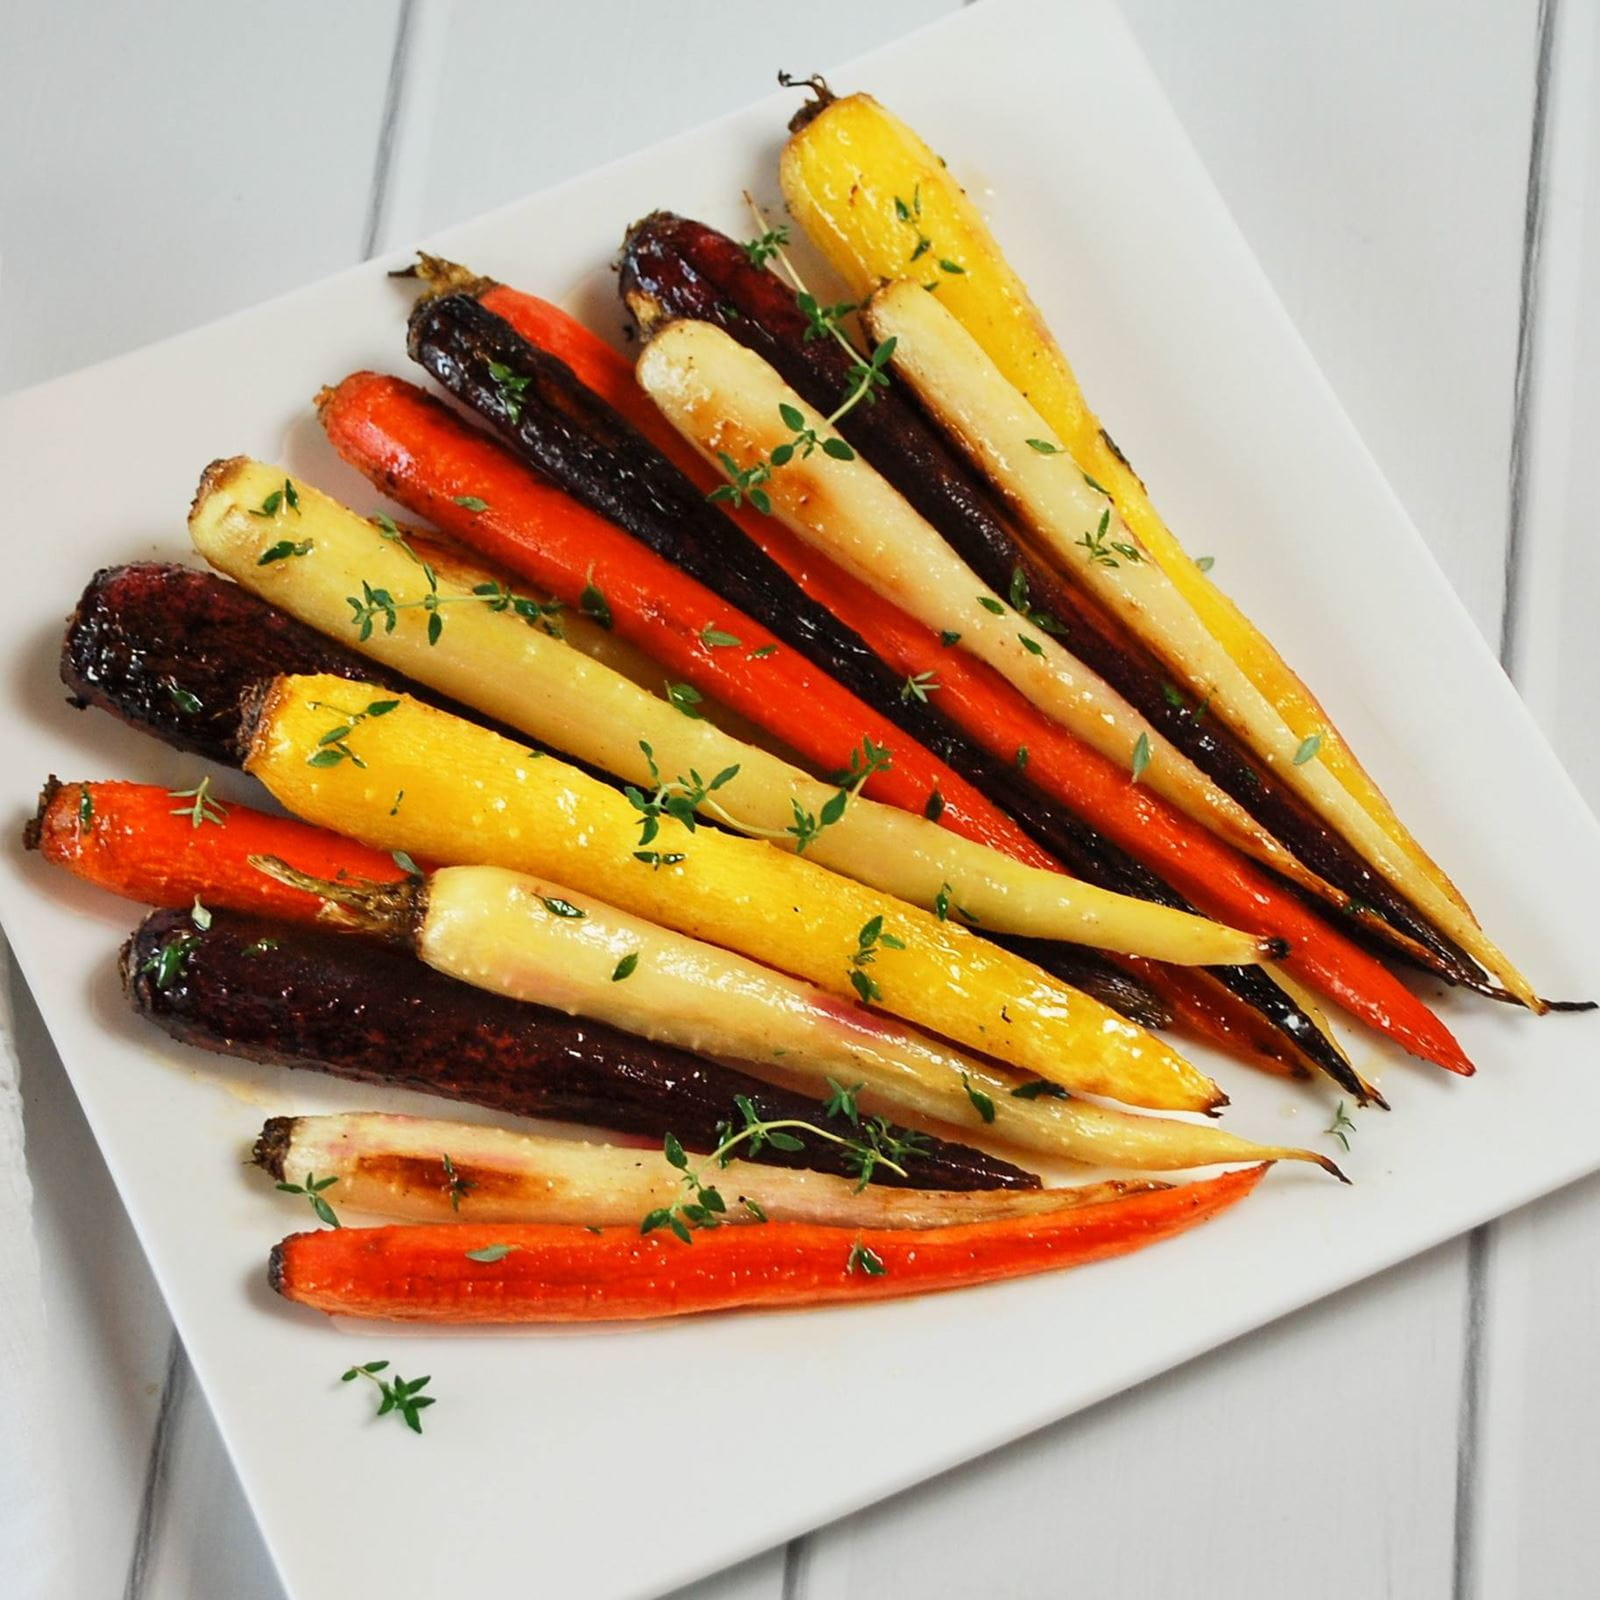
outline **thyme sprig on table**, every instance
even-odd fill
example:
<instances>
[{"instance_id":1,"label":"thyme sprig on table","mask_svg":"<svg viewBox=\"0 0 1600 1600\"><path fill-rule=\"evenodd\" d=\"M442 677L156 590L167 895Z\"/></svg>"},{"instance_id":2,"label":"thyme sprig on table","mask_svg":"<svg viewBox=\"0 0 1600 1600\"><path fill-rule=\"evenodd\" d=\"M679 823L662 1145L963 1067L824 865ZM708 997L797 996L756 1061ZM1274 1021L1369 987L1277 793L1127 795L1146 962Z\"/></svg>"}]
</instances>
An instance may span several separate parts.
<instances>
[{"instance_id":1,"label":"thyme sprig on table","mask_svg":"<svg viewBox=\"0 0 1600 1600\"><path fill-rule=\"evenodd\" d=\"M1351 1150L1349 1135L1355 1131L1356 1125L1353 1119L1347 1113L1345 1101L1341 1099L1337 1105L1333 1119L1325 1132L1338 1139L1347 1153Z\"/></svg>"}]
</instances>

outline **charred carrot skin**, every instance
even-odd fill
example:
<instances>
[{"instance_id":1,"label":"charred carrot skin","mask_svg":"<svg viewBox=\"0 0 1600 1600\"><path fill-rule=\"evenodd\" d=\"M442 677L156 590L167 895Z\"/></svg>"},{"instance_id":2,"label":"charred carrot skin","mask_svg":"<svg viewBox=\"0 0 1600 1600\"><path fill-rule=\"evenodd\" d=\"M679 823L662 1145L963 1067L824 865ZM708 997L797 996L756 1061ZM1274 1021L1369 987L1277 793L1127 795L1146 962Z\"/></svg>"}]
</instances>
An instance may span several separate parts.
<instances>
[{"instance_id":1,"label":"charred carrot skin","mask_svg":"<svg viewBox=\"0 0 1600 1600\"><path fill-rule=\"evenodd\" d=\"M824 772L843 771L868 737L891 752L891 766L869 778L866 793L903 809L922 811L936 792L943 799L942 824L1036 866L1050 861L1009 818L892 721L856 697L764 626L526 467L491 438L468 426L439 402L402 380L358 372L318 398L323 425L337 453L410 511L576 609L591 605L598 589L617 633L656 658L665 670L782 738ZM710 637L737 638L737 647L707 644ZM486 502L480 513L459 504L465 498Z\"/></svg>"},{"instance_id":2,"label":"charred carrot skin","mask_svg":"<svg viewBox=\"0 0 1600 1600\"><path fill-rule=\"evenodd\" d=\"M468 274L465 270L424 256L424 276L443 281L453 292L473 295L531 345L561 360L583 387L591 391L660 452L703 496L718 487L719 479L675 431L640 388L627 361L569 314L531 294ZM1136 894L1134 864L1080 819L1065 812L1022 778L1009 754L1002 760L915 699L905 702L902 725L1013 820L1041 848L1078 875L1101 886ZM731 534L730 522L830 615L841 618L855 637L873 646L875 625L885 616L904 615L752 508L726 508L699 527L717 537L711 547L717 567L740 552L740 541ZM836 590L848 593L851 604L842 609Z\"/></svg>"},{"instance_id":3,"label":"charred carrot skin","mask_svg":"<svg viewBox=\"0 0 1600 1600\"><path fill-rule=\"evenodd\" d=\"M168 563L137 563L96 571L67 623L61 659L61 676L77 705L96 706L180 749L229 765L238 765L239 685L267 681L283 671L311 670L290 663L320 662L315 670L398 687L400 682L239 588L202 571Z\"/></svg>"},{"instance_id":4,"label":"charred carrot skin","mask_svg":"<svg viewBox=\"0 0 1600 1600\"><path fill-rule=\"evenodd\" d=\"M1023 606L1052 619L1049 631L1324 880L1369 912L1362 918L1375 934L1393 927L1402 937L1402 955L1449 981L1506 999L1473 960L1416 914L1410 904L1299 799L1243 751L1218 721L1173 688L1153 658L1094 603L1025 551L973 473L894 387L840 418L839 432L935 527L993 590L1021 594ZM806 401L829 415L850 392L852 359L833 338L816 338L791 289L769 270L753 265L742 247L726 235L668 212L654 212L627 230L620 265L619 290L644 331L675 316L713 322L773 366Z\"/></svg>"},{"instance_id":5,"label":"charred carrot skin","mask_svg":"<svg viewBox=\"0 0 1600 1600\"><path fill-rule=\"evenodd\" d=\"M617 1321L734 1309L880 1300L947 1290L1086 1264L1132 1252L1198 1226L1246 1198L1267 1170L1257 1166L1204 1181L1044 1216L921 1230L849 1229L794 1222L699 1231L690 1245L662 1233L540 1225L446 1224L331 1230L293 1235L272 1249L268 1284L286 1299L332 1314L366 1318L464 1324ZM473 1262L467 1252L509 1246L496 1262Z\"/></svg>"},{"instance_id":6,"label":"charred carrot skin","mask_svg":"<svg viewBox=\"0 0 1600 1600\"><path fill-rule=\"evenodd\" d=\"M328 904L321 898L267 876L251 864L252 856L276 856L312 878L395 882L407 876L391 857L327 830L237 804L210 801L197 813L196 802L155 786L120 781L63 784L51 778L41 796L38 811L25 830L24 844L83 880L149 906L189 908L198 896L209 909L227 908L303 922L315 920Z\"/></svg>"},{"instance_id":7,"label":"charred carrot skin","mask_svg":"<svg viewBox=\"0 0 1600 1600\"><path fill-rule=\"evenodd\" d=\"M1252 1063L1293 1072L1301 1059L1319 1066L1359 1100L1367 1095L1347 1062L1305 1013L1265 973L1249 968L1215 969L1210 986L1202 973L1159 972L1146 965L1140 972L1182 1016L1190 1030ZM529 343L560 358L579 379L661 450L702 493L716 487L716 475L669 425L637 384L626 361L568 314L536 297L434 262L446 271L451 289L478 297ZM1168 885L1074 813L1051 801L1020 771L1025 740L1005 749L991 747L990 761L973 760L982 726L967 722L969 739L939 746L939 751L1074 873L1096 885L1182 909L1191 909ZM728 512L732 522L831 614L841 618L907 677L966 672L966 658L938 647L925 628L787 532L779 522L748 507ZM899 657L885 645L891 638L903 646Z\"/></svg>"},{"instance_id":8,"label":"charred carrot skin","mask_svg":"<svg viewBox=\"0 0 1600 1600\"><path fill-rule=\"evenodd\" d=\"M240 722L254 689L281 674L326 673L412 695L443 710L510 732L313 630L248 591L209 572L172 563L135 563L96 571L69 619L63 637L60 673L75 705L101 709L174 747L229 766L240 765ZM525 735L515 733L519 743L536 744Z\"/></svg>"},{"instance_id":9,"label":"charred carrot skin","mask_svg":"<svg viewBox=\"0 0 1600 1600\"><path fill-rule=\"evenodd\" d=\"M715 1149L718 1123L737 1119L735 1095L748 1095L762 1117L826 1124L820 1103L684 1051L654 1044L596 1023L479 990L437 973L404 953L359 936L218 910L202 931L183 913L163 909L147 918L123 949L123 984L134 1009L180 1041L249 1060L331 1073L343 1078L416 1090L516 1115L559 1118L660 1141L671 1131L690 1149ZM1034 1188L1039 1179L1010 1164L949 1141L919 1135L920 1152L904 1162L909 1180L884 1173L878 1181L937 1188ZM770 1151L772 1161L850 1175L838 1147L812 1138L801 1152Z\"/></svg>"}]
</instances>

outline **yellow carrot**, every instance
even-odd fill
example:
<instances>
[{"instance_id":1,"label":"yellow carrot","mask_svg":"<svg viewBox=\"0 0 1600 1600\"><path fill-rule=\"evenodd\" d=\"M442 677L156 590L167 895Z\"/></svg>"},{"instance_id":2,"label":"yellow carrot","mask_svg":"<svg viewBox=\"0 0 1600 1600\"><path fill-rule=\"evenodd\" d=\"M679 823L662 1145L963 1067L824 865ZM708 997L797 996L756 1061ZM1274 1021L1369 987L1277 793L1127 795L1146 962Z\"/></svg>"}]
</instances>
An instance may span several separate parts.
<instances>
[{"instance_id":1,"label":"yellow carrot","mask_svg":"<svg viewBox=\"0 0 1600 1600\"><path fill-rule=\"evenodd\" d=\"M1424 877L1466 917L1471 912L1451 881L1409 832L1317 700L1263 634L1190 558L1157 513L1143 484L1084 397L1069 364L979 212L926 143L868 95L855 95L827 102L789 140L781 161L782 188L789 208L814 243L862 298L884 281L919 274L936 282L939 299L964 325L1005 375L1025 395L1084 470L1105 488L1124 522L1238 668L1274 707L1298 744L1319 737L1318 759L1401 854L1414 874ZM1525 981L1502 957L1490 968L1520 997L1533 1002Z\"/></svg>"},{"instance_id":2,"label":"yellow carrot","mask_svg":"<svg viewBox=\"0 0 1600 1600\"><path fill-rule=\"evenodd\" d=\"M641 837L641 813L620 793L572 768L441 711L331 676L276 679L256 713L246 765L290 811L378 846L441 862L497 865L556 879L665 926L743 953L843 996L857 994L897 1016L1067 1087L1143 1106L1201 1111L1225 1102L1219 1088L1163 1042L1023 960L953 924L767 845L661 819L653 838Z\"/></svg>"},{"instance_id":3,"label":"yellow carrot","mask_svg":"<svg viewBox=\"0 0 1600 1600\"><path fill-rule=\"evenodd\" d=\"M877 292L865 315L878 338L894 337L893 365L972 460L987 474L1056 562L1089 589L1249 746L1314 811L1423 914L1532 1008L1544 1009L1530 985L1452 898L1420 871L1326 768L1318 738L1300 739L1210 632L1116 513L1101 486L1078 465L1065 444L953 315L914 285L901 280Z\"/></svg>"},{"instance_id":4,"label":"yellow carrot","mask_svg":"<svg viewBox=\"0 0 1600 1600\"><path fill-rule=\"evenodd\" d=\"M645 789L695 771L718 781L696 799L701 812L745 832L795 848L795 811L830 820L806 845L809 858L915 905L957 905L987 931L1069 940L1120 953L1188 965L1249 965L1270 951L1270 941L1016 861L918 816L827 785L763 749L743 743L702 717L691 718L619 671L570 647L582 618L531 611L503 577L469 564L450 549L415 535L403 543L305 483L298 485L294 542L282 543L279 525L252 512L285 478L283 470L239 459L209 468L190 516L191 537L208 562L294 616L388 665L540 741ZM375 610L366 593L386 597Z\"/></svg>"}]
</instances>

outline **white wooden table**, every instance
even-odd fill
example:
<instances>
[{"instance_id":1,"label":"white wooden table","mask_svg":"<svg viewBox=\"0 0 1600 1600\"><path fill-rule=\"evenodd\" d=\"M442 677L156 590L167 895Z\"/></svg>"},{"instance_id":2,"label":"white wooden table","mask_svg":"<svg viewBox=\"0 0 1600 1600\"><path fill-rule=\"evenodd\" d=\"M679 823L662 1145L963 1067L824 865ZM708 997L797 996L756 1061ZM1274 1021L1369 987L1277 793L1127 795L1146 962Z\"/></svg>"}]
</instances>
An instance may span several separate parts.
<instances>
[{"instance_id":1,"label":"white wooden table","mask_svg":"<svg viewBox=\"0 0 1600 1600\"><path fill-rule=\"evenodd\" d=\"M1201 152L1317 356L1479 624L1504 658L1592 801L1600 802L1600 745L1591 726L1600 673L1593 612L1600 595L1599 318L1582 291L1600 276L1600 20L1593 0L1363 0L1312 9L1266 0L1124 0L1132 21ZM526 3L513 0L280 0L268 7L174 0L121 21L94 0L0 1L0 386L16 388L213 318L755 98L780 66L806 71L932 20L953 0L810 0L805 7ZM1600 1181L1570 1190L1009 1449L685 1592L703 1600L852 1600L883 1596L1211 1595L1557 1597L1599 1593L1600 1263ZM24 996L19 997L27 1125L59 1393L56 1410L82 1542L84 1596L276 1600L282 1593L58 1063Z\"/></svg>"}]
</instances>

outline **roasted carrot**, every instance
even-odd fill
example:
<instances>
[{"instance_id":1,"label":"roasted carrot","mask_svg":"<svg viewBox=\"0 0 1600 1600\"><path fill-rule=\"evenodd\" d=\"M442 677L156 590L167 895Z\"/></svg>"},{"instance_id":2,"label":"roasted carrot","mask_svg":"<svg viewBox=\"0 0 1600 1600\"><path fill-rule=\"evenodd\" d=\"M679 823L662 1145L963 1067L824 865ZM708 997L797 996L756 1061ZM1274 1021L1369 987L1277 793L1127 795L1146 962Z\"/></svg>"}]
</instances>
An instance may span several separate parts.
<instances>
[{"instance_id":1,"label":"roasted carrot","mask_svg":"<svg viewBox=\"0 0 1600 1600\"><path fill-rule=\"evenodd\" d=\"M270 1252L267 1281L284 1298L333 1314L366 1318L466 1324L626 1320L751 1307L781 1307L902 1297L1028 1275L1123 1255L1207 1221L1249 1195L1267 1169L1256 1166L1192 1184L1036 1217L919 1230L855 1229L775 1222L762 1227L701 1229L691 1245L659 1232L552 1225L442 1224L330 1230L292 1235Z\"/></svg>"},{"instance_id":2,"label":"roasted carrot","mask_svg":"<svg viewBox=\"0 0 1600 1600\"><path fill-rule=\"evenodd\" d=\"M1402 958L1494 998L1509 999L1468 957L1419 918L1405 900L1266 769L1251 760L1204 703L1177 692L1159 664L1087 595L1026 548L981 481L895 383L838 417L839 432L939 532L993 592L1014 597L1068 650L1120 694L1324 882L1338 891L1333 905L1352 904L1361 932L1390 941ZM766 361L819 412L832 415L850 396L859 354L842 336L818 337L810 314L784 278L794 274L781 247L775 260L784 273L753 261L747 247L701 223L658 210L627 229L617 285L644 338L675 317L712 322ZM517 297L498 286L481 291L484 302L517 326ZM554 308L526 315L553 340L561 337ZM568 334L563 349L579 342Z\"/></svg>"},{"instance_id":3,"label":"roasted carrot","mask_svg":"<svg viewBox=\"0 0 1600 1600\"><path fill-rule=\"evenodd\" d=\"M606 614L615 629L700 693L709 693L784 740L826 772L845 770L866 737L891 753L891 766L868 779L867 794L919 813L936 792L942 799L941 823L1038 867L1051 861L1011 820L954 771L752 619L526 468L491 439L466 425L443 405L402 380L358 372L318 399L323 425L337 452L415 514L581 611ZM693 698L676 696L693 713Z\"/></svg>"},{"instance_id":4,"label":"roasted carrot","mask_svg":"<svg viewBox=\"0 0 1600 1600\"><path fill-rule=\"evenodd\" d=\"M1164 1109L1207 1110L1226 1102L1218 1087L1166 1045L1033 966L963 928L759 842L652 816L657 832L644 839L639 809L621 794L553 757L534 759L526 747L403 696L375 703L337 678L288 677L276 680L255 710L245 766L285 807L306 820L336 825L376 847L545 876L668 928L735 950L840 995L868 999L906 1020L1079 1090ZM875 964L873 982L861 970L863 949ZM897 943L878 950L878 933L892 933Z\"/></svg>"},{"instance_id":5,"label":"roasted carrot","mask_svg":"<svg viewBox=\"0 0 1600 1600\"><path fill-rule=\"evenodd\" d=\"M1226 722L1251 751L1422 914L1529 1007L1540 1012L1546 1007L1468 912L1406 853L1319 757L1324 732L1302 737L1217 640L1167 573L1139 547L1100 483L1086 475L1026 396L1016 389L956 317L910 283L889 284L874 296L864 314L869 327L891 350L893 365L956 443L998 488L1037 544L1073 582L1080 583L1152 651L1191 696L1209 698L1212 715ZM1016 448L1018 436L1044 448Z\"/></svg>"},{"instance_id":6,"label":"roasted carrot","mask_svg":"<svg viewBox=\"0 0 1600 1600\"><path fill-rule=\"evenodd\" d=\"M578 379L649 440L705 494L717 489L724 479L671 426L640 387L629 362L570 314L533 294L476 275L457 265L423 254L416 272L439 292L470 293L531 343L564 362ZM1191 1032L1249 1062L1274 1070L1297 1071L1301 1056L1327 1069L1335 1048L1278 998L1270 980L1241 970L1229 976L1255 1000L1240 998L1217 977L1138 964L1138 975L1164 999ZM919 656L914 667L892 653L886 657L905 678L939 678L948 653L901 611L789 532L779 521L746 505L722 507L737 528L818 602L882 654L882 638L893 633ZM989 743L996 760L985 772L963 771L1042 843L1058 852L1066 842L1063 813L1019 771L1014 748L1001 748ZM1141 893L1140 884L1092 872L1081 848L1071 850L1069 865L1082 876L1125 893ZM975 744L982 741L982 724L952 716Z\"/></svg>"},{"instance_id":7,"label":"roasted carrot","mask_svg":"<svg viewBox=\"0 0 1600 1600\"><path fill-rule=\"evenodd\" d=\"M270 560L280 546L277 529L254 510L284 478L283 469L238 458L211 466L190 514L190 534L207 561L303 622L557 750L648 792L667 774L721 774L716 790L697 797L695 806L732 829L807 852L812 860L911 903L933 905L943 892L985 930L1047 938L1188 965L1250 963L1278 953L1260 940L1199 917L1032 868L910 813L861 796L845 803L837 820L804 842L791 832L797 810L820 817L840 791L757 747L741 742L571 648L502 602L510 594L501 577L419 537L401 547L378 528L306 482L298 487L299 530L309 548L297 559ZM381 620L354 621L351 602L366 587L394 607Z\"/></svg>"},{"instance_id":8,"label":"roasted carrot","mask_svg":"<svg viewBox=\"0 0 1600 1600\"><path fill-rule=\"evenodd\" d=\"M215 799L197 787L186 792L123 781L64 784L52 777L42 792L37 813L25 829L25 843L51 863L116 894L152 906L188 908L198 896L208 908L229 908L298 921L314 921L329 903L318 896L269 877L250 865L251 856L274 855L311 878L393 882L408 875L390 856L323 828Z\"/></svg>"},{"instance_id":9,"label":"roasted carrot","mask_svg":"<svg viewBox=\"0 0 1600 1600\"><path fill-rule=\"evenodd\" d=\"M555 1119L661 1142L670 1131L692 1150L715 1150L723 1136L718 1130L746 1097L760 1119L826 1120L822 1099L765 1082L728 1064L659 1044L541 1005L490 994L436 972L404 952L348 932L217 910L202 929L187 911L152 911L125 943L120 964L124 990L134 1012L182 1043L255 1062L421 1092L508 1115ZM1008 1162L945 1138L917 1134L887 1123L882 1142L903 1154L896 1171L876 1170L876 1181L941 1189L1037 1188L1039 1179ZM845 1145L814 1138L800 1147L763 1147L759 1159L859 1176L860 1164Z\"/></svg>"},{"instance_id":10,"label":"roasted carrot","mask_svg":"<svg viewBox=\"0 0 1600 1600\"><path fill-rule=\"evenodd\" d=\"M1187 554L1156 511L1140 478L1097 418L1063 353L978 209L942 161L915 132L868 94L836 98L819 79L811 85L815 96L793 118L780 169L784 196L797 221L862 300L883 282L921 271L911 264L920 245L926 261L948 261L957 271L941 273L939 301L961 320L1011 382L1026 394L1082 467L1105 488L1132 533L1188 601L1198 619L1288 724L1296 741L1319 739L1318 759L1422 875L1466 913L1466 902L1406 829L1313 696L1262 633Z\"/></svg>"},{"instance_id":11,"label":"roasted carrot","mask_svg":"<svg viewBox=\"0 0 1600 1600\"><path fill-rule=\"evenodd\" d=\"M335 1181L338 1206L410 1223L638 1226L647 1215L686 1199L685 1172L692 1169L730 1202L720 1216L726 1225L758 1225L766 1221L916 1229L1043 1214L1169 1186L1157 1179L1119 1180L1053 1188L948 1190L899 1188L805 1168L778 1168L733 1154L690 1156L688 1168L677 1166L665 1148L627 1147L525 1133L507 1128L382 1113L271 1117L254 1147L254 1163L280 1182L311 1173ZM815 1127L793 1133L814 1147L825 1143ZM689 1152L694 1147L674 1134L674 1142Z\"/></svg>"}]
</instances>

